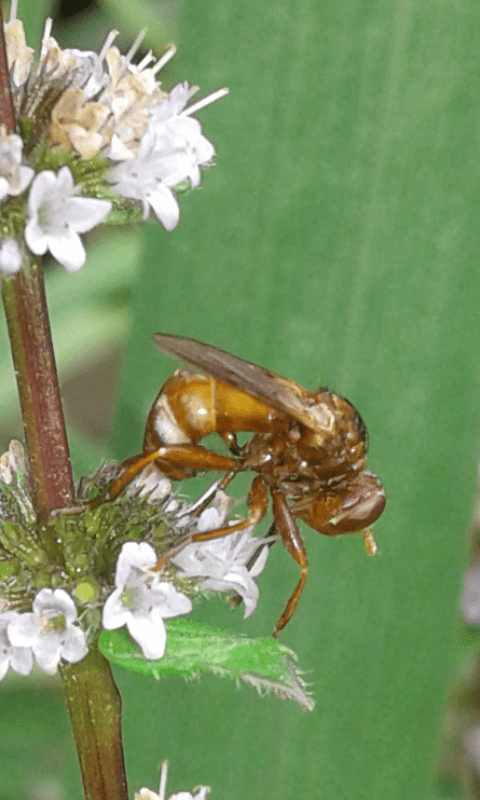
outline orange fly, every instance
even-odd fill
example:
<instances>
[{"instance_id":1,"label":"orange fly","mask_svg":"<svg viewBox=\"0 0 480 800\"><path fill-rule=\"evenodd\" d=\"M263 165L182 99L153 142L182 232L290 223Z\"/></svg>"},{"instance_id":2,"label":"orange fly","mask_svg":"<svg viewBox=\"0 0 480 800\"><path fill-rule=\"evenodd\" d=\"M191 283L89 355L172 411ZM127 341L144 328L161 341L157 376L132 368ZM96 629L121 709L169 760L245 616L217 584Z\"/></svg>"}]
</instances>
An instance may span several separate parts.
<instances>
[{"instance_id":1,"label":"orange fly","mask_svg":"<svg viewBox=\"0 0 480 800\"><path fill-rule=\"evenodd\" d=\"M383 512L386 501L384 488L378 477L365 468L368 440L366 426L356 408L347 400L323 387L311 392L292 381L222 350L189 338L159 333L153 337L160 350L202 370L202 375L179 368L165 383L154 402L147 421L142 454L124 463L124 471L111 487L109 496L112 500L151 461L170 479L179 480L210 470L224 471L223 488L238 472L250 470L256 473L248 498L248 512L245 520L213 531L194 534L185 543L203 541L230 534L260 521L268 510L268 491L272 499L274 527L301 570L301 576L274 630L274 636L278 635L294 613L307 578L308 566L306 551L295 520L299 518L316 531L329 536L362 533L368 554L377 552L371 526ZM204 437L216 431L230 450L230 455L217 454L199 444ZM245 445L239 446L236 435L240 430L253 433Z\"/></svg>"}]
</instances>

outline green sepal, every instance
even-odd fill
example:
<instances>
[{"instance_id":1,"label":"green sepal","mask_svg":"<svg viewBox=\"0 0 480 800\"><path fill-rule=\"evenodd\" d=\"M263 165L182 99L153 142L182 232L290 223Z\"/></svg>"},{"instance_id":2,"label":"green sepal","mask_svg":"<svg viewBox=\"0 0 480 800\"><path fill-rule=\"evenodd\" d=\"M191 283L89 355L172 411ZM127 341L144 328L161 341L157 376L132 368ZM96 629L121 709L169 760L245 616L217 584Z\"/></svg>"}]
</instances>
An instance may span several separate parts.
<instances>
[{"instance_id":1,"label":"green sepal","mask_svg":"<svg viewBox=\"0 0 480 800\"><path fill-rule=\"evenodd\" d=\"M174 619L167 620L167 642L164 657L158 660L146 660L138 647L125 630L104 631L100 634L99 647L104 656L112 662L132 671L158 678L166 674L176 674L191 678L207 672L223 677L228 677L251 684L261 693L274 693L283 699L295 700L304 710L313 710L314 703L306 691L305 685L295 664L297 659L293 651L272 638L250 639L240 634L227 632L185 619Z\"/></svg>"},{"instance_id":2,"label":"green sepal","mask_svg":"<svg viewBox=\"0 0 480 800\"><path fill-rule=\"evenodd\" d=\"M4 549L5 553L10 554L18 558L28 567L34 569L48 564L48 560L47 556L30 531L26 527L19 523L11 521L0 521L0 548Z\"/></svg>"}]
</instances>

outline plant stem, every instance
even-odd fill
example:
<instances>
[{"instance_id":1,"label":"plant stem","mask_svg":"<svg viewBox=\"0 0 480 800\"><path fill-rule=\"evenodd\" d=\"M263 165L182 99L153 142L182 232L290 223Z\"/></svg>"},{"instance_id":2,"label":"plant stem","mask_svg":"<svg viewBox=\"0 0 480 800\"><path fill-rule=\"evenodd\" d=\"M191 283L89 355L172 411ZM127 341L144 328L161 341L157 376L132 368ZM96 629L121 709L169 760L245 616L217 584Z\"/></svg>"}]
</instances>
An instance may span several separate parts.
<instances>
[{"instance_id":1,"label":"plant stem","mask_svg":"<svg viewBox=\"0 0 480 800\"><path fill-rule=\"evenodd\" d=\"M128 796L125 775L121 733L121 699L112 675L110 666L94 644L85 659L77 664L62 665L61 672L67 704L74 732L86 800L127 800Z\"/></svg>"},{"instance_id":2,"label":"plant stem","mask_svg":"<svg viewBox=\"0 0 480 800\"><path fill-rule=\"evenodd\" d=\"M51 512L73 505L75 501L73 478L47 308L41 263L32 257L25 256L21 271L13 276L2 276L2 293L23 418L34 504L39 520L38 531L52 564L62 563L62 557L53 528L49 523ZM93 644L85 660L60 667L87 800L127 800L127 794L120 723L121 700L108 663ZM17 130L10 88L3 21L0 7L0 122L9 134Z\"/></svg>"},{"instance_id":3,"label":"plant stem","mask_svg":"<svg viewBox=\"0 0 480 800\"><path fill-rule=\"evenodd\" d=\"M73 480L52 342L44 289L41 264L33 259L27 259L21 271L12 277L2 278L2 292L23 418L35 507L42 522L47 520L50 511L73 505L75 500Z\"/></svg>"},{"instance_id":4,"label":"plant stem","mask_svg":"<svg viewBox=\"0 0 480 800\"><path fill-rule=\"evenodd\" d=\"M33 490L34 503L41 522L48 521L49 511L74 504L74 486L63 414L57 376L41 267L39 262L25 257L22 270L13 277L4 277L2 281L2 292L23 417ZM10 133L16 130L14 107L10 86L7 56L2 13L0 8L0 124Z\"/></svg>"}]
</instances>

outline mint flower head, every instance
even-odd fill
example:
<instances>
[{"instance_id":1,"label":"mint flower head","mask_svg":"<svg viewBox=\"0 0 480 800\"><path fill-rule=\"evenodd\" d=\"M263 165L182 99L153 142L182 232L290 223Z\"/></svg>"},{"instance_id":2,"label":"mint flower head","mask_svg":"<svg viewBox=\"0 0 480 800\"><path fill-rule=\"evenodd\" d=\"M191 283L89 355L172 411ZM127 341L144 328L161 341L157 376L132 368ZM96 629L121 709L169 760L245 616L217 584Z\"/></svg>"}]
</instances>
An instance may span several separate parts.
<instances>
[{"instance_id":1,"label":"mint flower head","mask_svg":"<svg viewBox=\"0 0 480 800\"><path fill-rule=\"evenodd\" d=\"M114 223L137 221L153 212L166 230L173 230L181 217L176 191L199 186L201 177L200 169L213 163L216 148L203 134L196 112L227 94L228 89L221 89L192 104L191 100L198 89L183 81L167 93L158 78L162 68L176 53L172 45L158 61L150 52L135 65L134 60L144 34L139 35L126 56L113 45L117 31L109 33L100 53L61 48L51 34L51 19L46 22L39 55L27 46L22 23L16 17L16 5L12 4L12 17L5 27L10 84L19 131L10 134L0 129L0 198L2 221L0 244L0 272L10 274L20 269L23 258L48 252L69 271L75 272L85 264L86 254L80 235L109 220L110 211Z\"/></svg>"}]
</instances>

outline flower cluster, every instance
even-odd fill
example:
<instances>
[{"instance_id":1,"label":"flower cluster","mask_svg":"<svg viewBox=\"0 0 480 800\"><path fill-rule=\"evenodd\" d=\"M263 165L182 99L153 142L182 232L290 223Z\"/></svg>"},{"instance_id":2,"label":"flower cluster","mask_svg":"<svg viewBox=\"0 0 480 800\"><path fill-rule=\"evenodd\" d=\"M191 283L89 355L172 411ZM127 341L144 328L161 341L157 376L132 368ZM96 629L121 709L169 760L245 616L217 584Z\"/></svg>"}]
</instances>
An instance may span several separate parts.
<instances>
[{"instance_id":1,"label":"flower cluster","mask_svg":"<svg viewBox=\"0 0 480 800\"><path fill-rule=\"evenodd\" d=\"M130 634L140 647L145 658L156 659L163 657L166 643L166 631L163 619L189 613L192 609L192 601L170 583L161 580L161 574L153 569L158 561L154 549L146 542L126 542L123 547L117 562L115 581L116 589L107 600L103 609L103 627L109 630L126 626ZM216 592L235 592L245 605L244 617L250 616L256 608L260 594L254 579L264 570L270 545L277 537L255 537L250 527L224 537L186 545L170 561L178 570L180 575L192 578L201 578L197 586L198 590ZM225 526L232 502L224 492L218 490L209 504L196 519L195 530L202 533ZM175 511L175 521L179 529L192 525L191 508L184 509L171 499L166 511Z\"/></svg>"},{"instance_id":2,"label":"flower cluster","mask_svg":"<svg viewBox=\"0 0 480 800\"><path fill-rule=\"evenodd\" d=\"M191 613L195 596L201 597L207 592L233 592L244 604L246 617L253 613L257 605L259 592L255 579L264 568L273 537L256 537L250 526L226 536L200 542L193 541L195 535L227 526L233 502L215 483L195 504L187 505L172 496L169 482L152 463L131 483L123 498L90 510L87 503L85 512L58 518L56 541L63 555L58 570L48 560L39 537L35 513L30 501L27 464L22 446L15 440L0 458L0 516L10 524L0 526L0 561L11 577L3 578L0 591L0 679L11 669L22 675L28 674L34 662L45 672L54 674L61 660L74 663L86 657L89 642L103 629L112 630L125 626L140 648L145 659L160 660L165 652L167 633L164 619ZM118 529L127 509L134 509L138 528L149 540L131 541L131 531ZM43 565L48 563L49 584L32 596L31 585L38 583ZM114 559L106 570L111 550L116 546L119 551L112 582ZM101 469L92 480L97 487L102 485L103 473ZM164 567L159 556L166 552L171 553ZM106 464L105 481L112 477ZM78 541L85 543L79 551ZM84 545L90 535L90 545Z\"/></svg>"},{"instance_id":3,"label":"flower cluster","mask_svg":"<svg viewBox=\"0 0 480 800\"><path fill-rule=\"evenodd\" d=\"M51 34L51 20L47 20L37 65L32 49L26 45L24 30L12 3L12 17L5 27L10 82L19 132L9 134L0 128L0 201L2 205L3 237L0 243L0 271L8 274L20 270L24 254L44 255L47 251L69 271L77 271L85 263L86 255L80 236L105 220L113 209L117 220L137 218L141 208L144 220L152 212L168 231L178 226L180 211L174 190L188 186L195 188L200 184L200 167L212 163L215 153L214 145L202 134L201 124L192 114L226 94L227 89L221 89L194 104L189 104L198 87L191 87L185 82L175 86L169 94L162 89L156 75L175 53L173 46L157 62L150 51L137 65L132 62L143 37L139 36L127 55L123 56L113 44L117 32L111 32L99 54L75 49L61 49Z\"/></svg>"}]
</instances>

